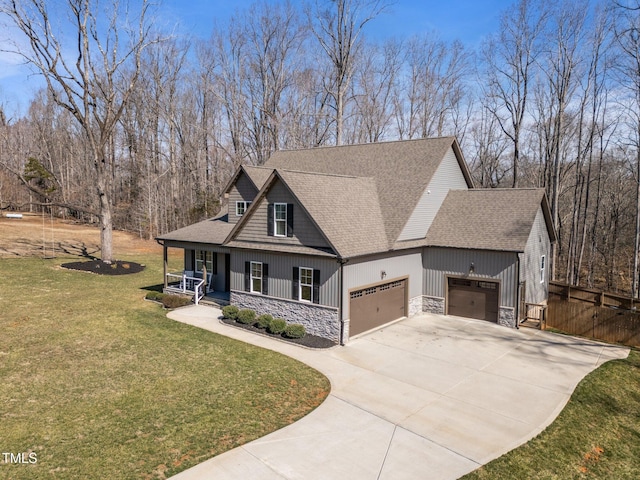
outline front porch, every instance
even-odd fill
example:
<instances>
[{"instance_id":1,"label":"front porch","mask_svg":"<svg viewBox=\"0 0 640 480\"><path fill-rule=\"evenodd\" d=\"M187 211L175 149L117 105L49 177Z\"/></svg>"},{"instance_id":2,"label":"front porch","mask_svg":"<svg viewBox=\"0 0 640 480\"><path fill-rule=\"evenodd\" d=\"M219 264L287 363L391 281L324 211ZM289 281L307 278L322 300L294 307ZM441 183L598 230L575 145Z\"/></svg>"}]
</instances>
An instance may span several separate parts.
<instances>
[{"instance_id":1,"label":"front porch","mask_svg":"<svg viewBox=\"0 0 640 480\"><path fill-rule=\"evenodd\" d=\"M163 266L164 285L163 292L170 293L193 296L195 304L201 302L220 306L229 305L230 277L230 255L227 249L213 246L196 244L192 245L172 245L167 241L163 246L164 261ZM183 249L183 269L169 271L168 252L169 247ZM177 265L172 261L174 270Z\"/></svg>"}]
</instances>

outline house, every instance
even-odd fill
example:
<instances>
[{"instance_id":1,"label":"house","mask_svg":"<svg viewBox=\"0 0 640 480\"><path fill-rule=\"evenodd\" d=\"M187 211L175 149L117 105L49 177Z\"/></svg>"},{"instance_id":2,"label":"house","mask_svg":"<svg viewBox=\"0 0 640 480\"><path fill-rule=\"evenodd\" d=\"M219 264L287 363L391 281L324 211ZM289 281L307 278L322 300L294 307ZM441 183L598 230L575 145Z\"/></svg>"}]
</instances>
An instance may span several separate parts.
<instances>
[{"instance_id":1,"label":"house","mask_svg":"<svg viewBox=\"0 0 640 480\"><path fill-rule=\"evenodd\" d=\"M405 316L428 312L482 319L516 328L527 304L543 304L547 301L549 252L556 236L543 189L475 189L457 140L450 137L275 152L263 167L240 166L225 189L228 208L217 217L160 236L157 240L167 248L184 249L184 270L198 278L206 274L210 291L227 296L232 304L305 325L308 332L343 343L355 336ZM165 260L165 287L169 289L168 276Z\"/></svg>"}]
</instances>

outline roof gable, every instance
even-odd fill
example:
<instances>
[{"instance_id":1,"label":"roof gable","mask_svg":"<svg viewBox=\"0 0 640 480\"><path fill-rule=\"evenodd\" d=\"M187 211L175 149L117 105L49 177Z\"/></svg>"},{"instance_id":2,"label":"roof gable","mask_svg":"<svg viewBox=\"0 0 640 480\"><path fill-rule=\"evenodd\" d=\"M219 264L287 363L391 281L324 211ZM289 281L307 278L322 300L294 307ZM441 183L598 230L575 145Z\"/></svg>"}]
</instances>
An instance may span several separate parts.
<instances>
[{"instance_id":1,"label":"roof gable","mask_svg":"<svg viewBox=\"0 0 640 480\"><path fill-rule=\"evenodd\" d=\"M284 185L336 254L344 258L387 250L388 244L385 233L384 225L373 179L282 170L274 170L271 176L257 196L254 202L227 238L226 242L240 240L240 234L265 201L269 191L280 182ZM274 242L278 242L281 238L274 238ZM297 226L294 220L294 233Z\"/></svg>"},{"instance_id":2,"label":"roof gable","mask_svg":"<svg viewBox=\"0 0 640 480\"><path fill-rule=\"evenodd\" d=\"M449 149L453 149L468 186L473 187L472 180L454 136L437 138L330 147L321 147L310 149L275 152L265 165L271 168L318 173L371 178L375 187L388 243L392 243L397 239L434 174ZM336 192L335 186L329 191Z\"/></svg>"},{"instance_id":3,"label":"roof gable","mask_svg":"<svg viewBox=\"0 0 640 480\"><path fill-rule=\"evenodd\" d=\"M271 173L272 169L268 168L243 165L241 165L236 171L224 188L222 193L228 194L232 188L237 182L240 177L245 174L257 191L261 189Z\"/></svg>"},{"instance_id":4,"label":"roof gable","mask_svg":"<svg viewBox=\"0 0 640 480\"><path fill-rule=\"evenodd\" d=\"M247 218L242 228L235 232L233 238L238 241L247 242L271 243L279 245L302 245L317 248L326 249L331 247L318 227L310 217L298 198L277 174L267 188L264 195L257 197L255 208L245 214ZM293 235L283 237L269 236L268 231L269 215L268 206L275 203L292 204Z\"/></svg>"}]
</instances>

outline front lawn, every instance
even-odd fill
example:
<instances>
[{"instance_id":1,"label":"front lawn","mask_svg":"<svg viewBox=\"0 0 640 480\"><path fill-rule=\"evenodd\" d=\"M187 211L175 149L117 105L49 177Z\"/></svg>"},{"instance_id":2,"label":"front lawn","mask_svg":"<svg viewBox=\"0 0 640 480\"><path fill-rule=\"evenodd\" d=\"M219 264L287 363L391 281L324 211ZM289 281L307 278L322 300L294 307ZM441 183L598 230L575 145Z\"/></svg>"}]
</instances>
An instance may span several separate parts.
<instances>
[{"instance_id":1,"label":"front lawn","mask_svg":"<svg viewBox=\"0 0 640 480\"><path fill-rule=\"evenodd\" d=\"M319 405L329 392L329 381L321 374L290 358L169 320L157 304L144 301L144 287L159 283L162 277L161 254L140 255L122 258L148 265L142 273L113 277L62 269L58 265L70 259L43 260L34 258L0 259L0 452L35 454L36 463L9 463L0 456L0 479L66 478L164 478L295 421Z\"/></svg>"},{"instance_id":2,"label":"front lawn","mask_svg":"<svg viewBox=\"0 0 640 480\"><path fill-rule=\"evenodd\" d=\"M640 352L632 350L627 359L609 362L587 376L576 389L568 404L552 425L528 443L506 454L463 478L467 480L480 479L625 479L634 480L640 477Z\"/></svg>"}]
</instances>

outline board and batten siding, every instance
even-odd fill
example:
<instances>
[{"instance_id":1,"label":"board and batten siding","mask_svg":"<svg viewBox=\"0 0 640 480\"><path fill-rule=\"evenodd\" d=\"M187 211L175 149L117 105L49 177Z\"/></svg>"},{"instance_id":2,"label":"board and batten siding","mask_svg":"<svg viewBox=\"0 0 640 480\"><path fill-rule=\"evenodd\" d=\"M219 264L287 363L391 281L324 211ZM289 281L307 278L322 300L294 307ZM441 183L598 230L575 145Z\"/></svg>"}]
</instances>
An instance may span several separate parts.
<instances>
[{"instance_id":1,"label":"board and batten siding","mask_svg":"<svg viewBox=\"0 0 640 480\"><path fill-rule=\"evenodd\" d=\"M245 201L249 202L253 201L258 192L253 184L244 172L239 175L239 176L236 182L230 190L229 192L228 205L228 222L235 224L242 217L236 215L236 201Z\"/></svg>"},{"instance_id":2,"label":"board and batten siding","mask_svg":"<svg viewBox=\"0 0 640 480\"><path fill-rule=\"evenodd\" d=\"M500 280L500 297L499 302L500 306L515 308L517 301L518 269L518 255L514 252L508 252L473 250L433 247L426 247L423 255L424 269L424 295L431 297L445 298L447 285L446 280L446 275L474 278L483 278ZM472 262L474 266L474 273L468 273Z\"/></svg>"},{"instance_id":3,"label":"board and batten siding","mask_svg":"<svg viewBox=\"0 0 640 480\"><path fill-rule=\"evenodd\" d=\"M442 161L436 170L431 180L398 238L398 241L424 238L449 190L453 189L460 190L467 190L468 186L454 152L453 148L449 148Z\"/></svg>"},{"instance_id":4,"label":"board and batten siding","mask_svg":"<svg viewBox=\"0 0 640 480\"><path fill-rule=\"evenodd\" d=\"M550 268L550 260L551 244L542 209L541 206L538 211L530 234L525 248L523 264L521 268L521 280L526 281L526 288L525 301L529 303L546 303L548 296L548 292ZM545 277L543 282L541 282L541 258L543 254L545 257Z\"/></svg>"},{"instance_id":5,"label":"board and batten siding","mask_svg":"<svg viewBox=\"0 0 640 480\"><path fill-rule=\"evenodd\" d=\"M294 197L280 180L276 180L276 182L267 193L265 198L261 200L257 208L237 235L236 239L242 241L278 243L289 245L301 245L313 247L330 248L330 246ZM293 204L293 237L277 237L268 235L268 206L274 203L284 203Z\"/></svg>"},{"instance_id":6,"label":"board and batten siding","mask_svg":"<svg viewBox=\"0 0 640 480\"><path fill-rule=\"evenodd\" d=\"M268 264L268 296L292 300L293 268L298 267L312 268L320 271L319 304L332 307L338 307L339 293L339 265L337 260L311 256L287 254L278 254L245 250L234 250L231 256L231 277L230 286L231 290L244 291L245 262L260 262Z\"/></svg>"},{"instance_id":7,"label":"board and batten siding","mask_svg":"<svg viewBox=\"0 0 640 480\"><path fill-rule=\"evenodd\" d=\"M396 278L408 277L408 299L422 295L422 260L421 251L412 250L405 253L401 252L373 255L351 260L343 266L343 319L350 318L349 305L350 301L349 290L364 286L392 281ZM387 274L382 278L382 270Z\"/></svg>"},{"instance_id":8,"label":"board and batten siding","mask_svg":"<svg viewBox=\"0 0 640 480\"><path fill-rule=\"evenodd\" d=\"M212 284L213 282L212 288L216 291L224 291L225 283L224 273L225 271L225 254L228 253L228 249L219 248L202 245L201 247L193 248L184 250L184 270L189 270L194 271L195 269L194 259L196 250L213 251L217 258L217 274L213 275Z\"/></svg>"}]
</instances>

